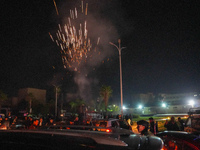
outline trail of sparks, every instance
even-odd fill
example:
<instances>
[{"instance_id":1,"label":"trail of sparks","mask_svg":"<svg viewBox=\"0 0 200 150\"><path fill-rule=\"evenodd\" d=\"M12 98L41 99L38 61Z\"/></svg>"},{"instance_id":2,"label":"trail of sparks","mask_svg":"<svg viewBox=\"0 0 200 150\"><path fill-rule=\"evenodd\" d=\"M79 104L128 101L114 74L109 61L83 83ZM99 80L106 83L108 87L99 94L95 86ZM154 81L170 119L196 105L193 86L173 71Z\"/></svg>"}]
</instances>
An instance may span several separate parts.
<instances>
[{"instance_id":1,"label":"trail of sparks","mask_svg":"<svg viewBox=\"0 0 200 150\"><path fill-rule=\"evenodd\" d=\"M77 31L76 28L77 24L76 20L78 17L78 10L75 8L74 10L70 10L70 17L68 17L68 19L67 23L63 26L62 27L59 23L58 25L58 29L56 33L56 37L54 41L54 39L50 32L49 33L51 40L57 44L60 48L60 52L62 57L62 61L64 66L64 68L69 68L75 70L73 71L77 71L80 64L87 61L88 57L92 57L92 54L90 54L92 47L91 41L88 37L87 21L84 21L84 23L79 23L79 26ZM83 1L81 1L81 6L82 14L83 14L87 15L88 7L88 3L86 3L85 12L84 10ZM58 11L56 5L55 0L54 0L54 4L58 15ZM97 41L97 45L99 44L100 38L100 36ZM95 47L95 51L96 53L96 49ZM100 54L100 52L97 53Z\"/></svg>"},{"instance_id":2,"label":"trail of sparks","mask_svg":"<svg viewBox=\"0 0 200 150\"><path fill-rule=\"evenodd\" d=\"M59 15L57 7L55 0L53 0L54 4L57 14L58 15Z\"/></svg>"}]
</instances>

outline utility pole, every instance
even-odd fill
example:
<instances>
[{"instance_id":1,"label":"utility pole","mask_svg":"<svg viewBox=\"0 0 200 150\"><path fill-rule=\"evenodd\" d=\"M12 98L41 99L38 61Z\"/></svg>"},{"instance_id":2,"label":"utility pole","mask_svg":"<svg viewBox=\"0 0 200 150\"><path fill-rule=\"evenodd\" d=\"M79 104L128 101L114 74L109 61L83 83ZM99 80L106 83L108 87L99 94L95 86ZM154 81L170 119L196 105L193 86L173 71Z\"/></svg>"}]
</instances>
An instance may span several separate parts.
<instances>
[{"instance_id":1,"label":"utility pole","mask_svg":"<svg viewBox=\"0 0 200 150\"><path fill-rule=\"evenodd\" d=\"M127 47L122 47L121 49L121 40L120 39L118 40L119 46L118 48L115 44L114 44L111 42L109 42L110 44L116 47L119 53L119 58L120 72L120 88L121 102L121 115L123 120L123 97L122 82L122 71L121 56L121 50Z\"/></svg>"},{"instance_id":2,"label":"utility pole","mask_svg":"<svg viewBox=\"0 0 200 150\"><path fill-rule=\"evenodd\" d=\"M57 102L58 94L58 90L59 86L53 85L55 88L55 117L57 117L57 106L58 100Z\"/></svg>"}]
</instances>

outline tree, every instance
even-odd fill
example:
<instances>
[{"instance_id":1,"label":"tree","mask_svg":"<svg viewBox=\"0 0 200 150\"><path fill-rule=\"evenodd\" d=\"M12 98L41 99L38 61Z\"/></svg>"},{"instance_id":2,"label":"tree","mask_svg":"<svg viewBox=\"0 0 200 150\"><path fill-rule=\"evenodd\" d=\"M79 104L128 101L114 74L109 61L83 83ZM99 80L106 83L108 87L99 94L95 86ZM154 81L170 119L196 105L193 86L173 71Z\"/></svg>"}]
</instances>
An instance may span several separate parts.
<instances>
[{"instance_id":1,"label":"tree","mask_svg":"<svg viewBox=\"0 0 200 150\"><path fill-rule=\"evenodd\" d=\"M35 99L32 93L28 93L28 95L26 95L25 99L28 103L29 101L29 112L31 115L32 111L32 101Z\"/></svg>"},{"instance_id":2,"label":"tree","mask_svg":"<svg viewBox=\"0 0 200 150\"><path fill-rule=\"evenodd\" d=\"M4 104L7 99L7 95L2 91L0 89L0 110L3 103Z\"/></svg>"},{"instance_id":3,"label":"tree","mask_svg":"<svg viewBox=\"0 0 200 150\"><path fill-rule=\"evenodd\" d=\"M81 106L85 104L85 102L84 101L80 99L76 99L75 101L72 101L68 104L71 106L71 110L75 112L80 111L82 110L79 110Z\"/></svg>"},{"instance_id":4,"label":"tree","mask_svg":"<svg viewBox=\"0 0 200 150\"><path fill-rule=\"evenodd\" d=\"M115 105L109 105L108 107L108 111L114 113L119 113L120 109L119 106Z\"/></svg>"},{"instance_id":5,"label":"tree","mask_svg":"<svg viewBox=\"0 0 200 150\"><path fill-rule=\"evenodd\" d=\"M100 90L100 96L102 97L105 104L105 108L106 114L107 116L107 110L109 98L110 98L112 94L112 90L110 86L107 86L103 85Z\"/></svg>"},{"instance_id":6,"label":"tree","mask_svg":"<svg viewBox=\"0 0 200 150\"><path fill-rule=\"evenodd\" d=\"M89 100L88 104L87 102L88 107L88 111L93 111L97 108L95 104L95 100Z\"/></svg>"}]
</instances>

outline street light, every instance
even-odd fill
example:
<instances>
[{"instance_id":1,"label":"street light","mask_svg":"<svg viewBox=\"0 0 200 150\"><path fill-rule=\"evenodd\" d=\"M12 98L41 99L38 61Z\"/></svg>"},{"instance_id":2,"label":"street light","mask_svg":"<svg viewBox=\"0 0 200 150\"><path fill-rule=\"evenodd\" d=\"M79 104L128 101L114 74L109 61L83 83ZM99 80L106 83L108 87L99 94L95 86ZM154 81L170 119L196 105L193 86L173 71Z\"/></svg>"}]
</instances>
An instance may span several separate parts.
<instances>
[{"instance_id":1,"label":"street light","mask_svg":"<svg viewBox=\"0 0 200 150\"><path fill-rule=\"evenodd\" d=\"M127 109L124 105L123 108L124 110Z\"/></svg>"},{"instance_id":2,"label":"street light","mask_svg":"<svg viewBox=\"0 0 200 150\"><path fill-rule=\"evenodd\" d=\"M55 88L55 117L57 117L57 102L58 94L58 90L59 86L53 85Z\"/></svg>"},{"instance_id":3,"label":"street light","mask_svg":"<svg viewBox=\"0 0 200 150\"><path fill-rule=\"evenodd\" d=\"M139 105L138 108L141 109L144 107L141 105Z\"/></svg>"},{"instance_id":4,"label":"street light","mask_svg":"<svg viewBox=\"0 0 200 150\"><path fill-rule=\"evenodd\" d=\"M164 107L166 107L166 103L162 103L162 107L166 108Z\"/></svg>"},{"instance_id":5,"label":"street light","mask_svg":"<svg viewBox=\"0 0 200 150\"><path fill-rule=\"evenodd\" d=\"M191 107L193 108L195 103L193 99L192 98L189 102L189 105L193 106Z\"/></svg>"},{"instance_id":6,"label":"street light","mask_svg":"<svg viewBox=\"0 0 200 150\"><path fill-rule=\"evenodd\" d=\"M118 49L119 53L119 57L120 71L120 86L121 100L121 114L123 119L123 99L122 84L122 71L121 56L121 50L125 48L126 47L122 47L121 49L121 45L119 44L121 44L121 40L120 39L118 40L119 46L118 48L115 44L114 44L111 42L108 43L114 46Z\"/></svg>"}]
</instances>

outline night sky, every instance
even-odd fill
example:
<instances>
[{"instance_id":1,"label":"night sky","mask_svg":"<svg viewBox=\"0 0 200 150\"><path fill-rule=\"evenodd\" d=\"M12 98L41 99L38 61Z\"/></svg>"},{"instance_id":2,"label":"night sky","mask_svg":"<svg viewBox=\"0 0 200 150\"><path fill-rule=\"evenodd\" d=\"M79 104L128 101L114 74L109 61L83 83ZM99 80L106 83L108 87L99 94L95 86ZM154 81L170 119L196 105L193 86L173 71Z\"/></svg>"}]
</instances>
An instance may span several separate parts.
<instances>
[{"instance_id":1,"label":"night sky","mask_svg":"<svg viewBox=\"0 0 200 150\"><path fill-rule=\"evenodd\" d=\"M109 85L113 90L113 95L112 100L116 101L120 101L119 70L119 61L117 49L108 42L112 42L118 45L117 40L121 38L121 46L126 47L122 52L123 89L124 97L124 103L128 102L134 93L145 93L150 92L155 93L173 93L194 92L199 91L200 87L200 11L200 5L199 1L189 0L124 0L84 0L84 3L88 2L88 14L85 18L87 21L88 34L95 43L100 36L100 43L97 48L101 51L101 55L90 59L86 64L82 64L82 69L81 73L76 72L63 68L60 52L60 48L50 39L49 32L53 34L58 28L58 24L64 25L66 20L69 15L69 9L79 8L81 4L81 0L56 0L59 16L57 16L53 0L28 0L11 1L1 0L1 23L0 70L0 89L11 96L15 95L19 88L29 87L47 89L53 88L51 84L57 84L62 85L66 93L77 92L84 99L88 99L95 98L99 95L98 91L101 85Z\"/></svg>"}]
</instances>

